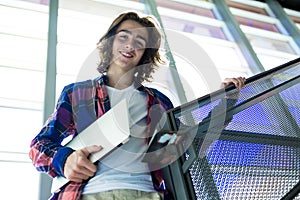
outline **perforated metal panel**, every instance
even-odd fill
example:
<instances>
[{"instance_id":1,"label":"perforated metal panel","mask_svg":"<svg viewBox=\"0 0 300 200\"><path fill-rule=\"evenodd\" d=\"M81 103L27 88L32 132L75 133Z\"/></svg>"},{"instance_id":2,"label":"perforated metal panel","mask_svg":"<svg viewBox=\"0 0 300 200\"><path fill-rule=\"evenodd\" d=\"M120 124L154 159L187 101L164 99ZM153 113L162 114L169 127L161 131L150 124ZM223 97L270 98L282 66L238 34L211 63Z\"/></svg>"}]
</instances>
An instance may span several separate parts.
<instances>
[{"instance_id":1,"label":"perforated metal panel","mask_svg":"<svg viewBox=\"0 0 300 200\"><path fill-rule=\"evenodd\" d=\"M286 146L260 144L240 142L218 140L208 149L206 158L208 161L209 165L204 165L203 159L199 159L194 163L190 169L190 172L198 200L199 199L280 199L299 182L300 166L299 167L300 153L300 148L293 148ZM200 184L205 184L203 176L212 176L215 186L206 186L209 187L216 187L218 192L217 194L207 190ZM210 168L211 174L202 172L206 170L205 167ZM203 173L202 177L197 176Z\"/></svg>"}]
</instances>

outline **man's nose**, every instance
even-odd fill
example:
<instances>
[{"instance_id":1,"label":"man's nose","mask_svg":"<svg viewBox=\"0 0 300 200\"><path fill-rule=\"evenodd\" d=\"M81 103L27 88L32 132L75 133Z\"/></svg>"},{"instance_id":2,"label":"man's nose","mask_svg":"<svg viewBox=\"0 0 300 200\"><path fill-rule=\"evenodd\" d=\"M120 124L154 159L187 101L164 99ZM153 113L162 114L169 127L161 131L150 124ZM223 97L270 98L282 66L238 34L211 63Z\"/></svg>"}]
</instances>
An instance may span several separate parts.
<instances>
[{"instance_id":1,"label":"man's nose","mask_svg":"<svg viewBox=\"0 0 300 200\"><path fill-rule=\"evenodd\" d=\"M135 43L131 40L129 40L125 46L125 49L131 51L135 49L134 44Z\"/></svg>"}]
</instances>

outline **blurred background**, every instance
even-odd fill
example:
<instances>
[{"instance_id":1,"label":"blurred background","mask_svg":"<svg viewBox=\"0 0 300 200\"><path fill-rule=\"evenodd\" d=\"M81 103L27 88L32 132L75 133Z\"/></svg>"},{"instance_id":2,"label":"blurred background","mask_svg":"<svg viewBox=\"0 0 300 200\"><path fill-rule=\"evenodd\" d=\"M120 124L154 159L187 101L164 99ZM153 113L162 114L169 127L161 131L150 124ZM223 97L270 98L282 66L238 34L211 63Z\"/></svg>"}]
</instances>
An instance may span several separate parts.
<instances>
[{"instance_id":1,"label":"blurred background","mask_svg":"<svg viewBox=\"0 0 300 200\"><path fill-rule=\"evenodd\" d=\"M226 77L241 76L249 77L259 73L273 68L299 57L300 53L300 37L299 33L300 23L299 1L269 0L263 1L245 0L138 0L70 0L9 0L0 0L0 119L1 123L0 134L0 155L1 199L20 199L43 200L49 198L51 181L45 176L38 173L32 165L28 155L30 142L39 131L46 119L53 110L58 96L65 85L84 78L79 76L85 67L97 76L96 68L97 60L94 55L96 44L116 16L121 12L129 9L155 15L160 21L163 28L180 33L202 47L213 63L221 79ZM172 67L180 76L166 74L161 76L166 84L153 83L153 86L165 92L169 89L178 90L178 83L184 83L194 71L195 67L182 57L172 53L172 44L163 50L171 54ZM199 97L210 92L205 86L205 80L200 76L193 78L193 83L188 85L194 94ZM187 100L193 100L187 94L184 84L180 93L168 93L169 97L178 105Z\"/></svg>"}]
</instances>

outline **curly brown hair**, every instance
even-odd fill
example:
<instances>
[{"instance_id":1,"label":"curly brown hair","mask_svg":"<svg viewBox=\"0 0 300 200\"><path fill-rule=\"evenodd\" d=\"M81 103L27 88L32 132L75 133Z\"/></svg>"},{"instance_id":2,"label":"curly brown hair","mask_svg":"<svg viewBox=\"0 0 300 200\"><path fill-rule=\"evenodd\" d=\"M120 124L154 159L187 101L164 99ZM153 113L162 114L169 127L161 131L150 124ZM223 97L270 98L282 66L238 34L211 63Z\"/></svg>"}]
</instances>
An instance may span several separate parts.
<instances>
[{"instance_id":1,"label":"curly brown hair","mask_svg":"<svg viewBox=\"0 0 300 200\"><path fill-rule=\"evenodd\" d=\"M159 52L159 48L161 43L162 37L161 29L153 16L149 15L141 17L138 13L132 11L120 14L112 23L105 34L98 42L97 47L99 51L100 61L97 68L98 71L103 74L103 73L107 72L108 68L111 63L112 57L112 46L114 38L117 30L121 23L127 20L133 20L146 27L149 34L148 42L147 42L145 51L141 59L138 64L139 67L136 67L135 77L134 81L135 85L140 85L144 81L150 82L152 78L152 73L158 68L159 64L165 64L165 61Z\"/></svg>"}]
</instances>

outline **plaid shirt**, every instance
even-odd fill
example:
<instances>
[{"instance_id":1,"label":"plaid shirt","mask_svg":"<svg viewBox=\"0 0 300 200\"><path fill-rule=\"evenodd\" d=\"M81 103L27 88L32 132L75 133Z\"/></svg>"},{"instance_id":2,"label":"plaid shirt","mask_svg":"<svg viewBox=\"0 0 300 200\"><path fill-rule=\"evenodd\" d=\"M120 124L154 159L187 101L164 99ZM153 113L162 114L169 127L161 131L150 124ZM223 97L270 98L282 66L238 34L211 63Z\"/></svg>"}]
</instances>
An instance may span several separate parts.
<instances>
[{"instance_id":1,"label":"plaid shirt","mask_svg":"<svg viewBox=\"0 0 300 200\"><path fill-rule=\"evenodd\" d=\"M46 173L52 177L63 176L63 169L66 159L75 150L61 145L64 139L70 136L74 137L98 118L100 117L110 109L109 97L104 86L105 78L106 77L102 76L94 80L90 80L71 84L65 87L62 92L58 101L55 111L46 122L40 133L33 139L30 146L31 148L29 155L34 165L38 171ZM52 195L51 199L79 200L86 182L82 183L69 182L66 186ZM170 110L173 106L169 99L164 95L155 89L152 89L141 86L138 90L145 92L147 95L147 100L148 110L155 104L160 104L164 110ZM158 191L164 191L165 187L160 170L151 172L154 184L154 188ZM151 116L148 112L147 120L148 122L148 133L149 135L154 128L150 126Z\"/></svg>"}]
</instances>

